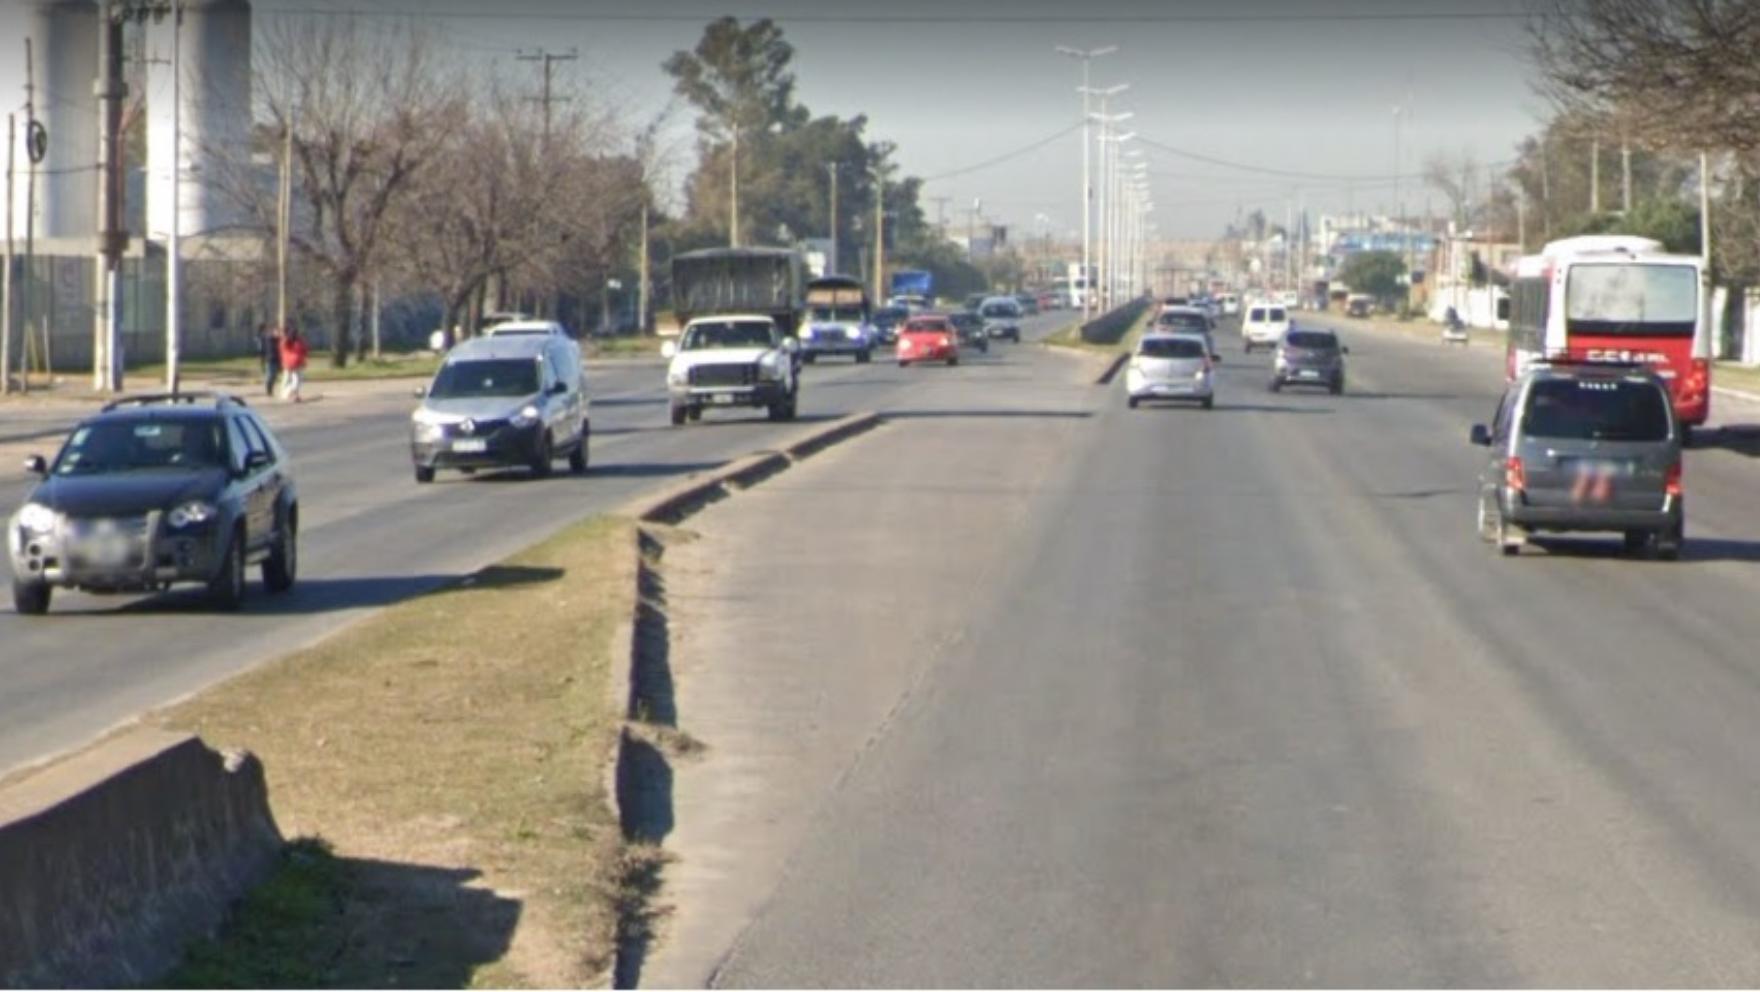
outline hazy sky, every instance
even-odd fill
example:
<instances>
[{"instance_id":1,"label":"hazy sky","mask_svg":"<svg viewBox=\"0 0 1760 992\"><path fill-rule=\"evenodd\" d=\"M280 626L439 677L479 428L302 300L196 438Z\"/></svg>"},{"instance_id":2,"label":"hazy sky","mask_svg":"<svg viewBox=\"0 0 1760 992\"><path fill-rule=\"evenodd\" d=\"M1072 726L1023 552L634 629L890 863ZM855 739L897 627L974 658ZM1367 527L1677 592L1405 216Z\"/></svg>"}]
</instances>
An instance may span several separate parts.
<instances>
[{"instance_id":1,"label":"hazy sky","mask_svg":"<svg viewBox=\"0 0 1760 992\"><path fill-rule=\"evenodd\" d=\"M1038 143L1080 122L1079 62L1053 53L1053 46L1121 46L1117 54L1093 61L1093 85L1131 84L1113 108L1136 114L1127 126L1149 142L1264 170L1313 174L1294 178L1194 161L1148 145L1159 228L1170 237L1210 237L1240 210L1263 209L1278 220L1296 197L1318 209L1386 209L1393 203L1396 104L1410 100L1400 126L1401 172L1415 175L1430 152L1469 150L1485 165L1510 159L1514 143L1534 128L1544 106L1529 87L1520 0L1027 0L1007 4L980 0L720 0L255 0L259 16L327 9L420 12L443 24L455 58L500 65L511 78L538 81L537 67L513 61L514 49L578 50L580 58L555 70L643 122L671 103L670 80L659 66L673 51L694 45L705 23L715 16L774 17L795 47L799 99L816 113L868 114L870 137L896 142L904 171L928 179ZM986 218L1014 225L1018 234L1074 232L1079 214L1080 140L1072 133L1002 164L928 183L925 197L945 196L949 223L963 224L973 199L981 197ZM679 106L672 122L683 169L691 157L691 113ZM1408 211L1442 200L1410 178L1403 183Z\"/></svg>"}]
</instances>

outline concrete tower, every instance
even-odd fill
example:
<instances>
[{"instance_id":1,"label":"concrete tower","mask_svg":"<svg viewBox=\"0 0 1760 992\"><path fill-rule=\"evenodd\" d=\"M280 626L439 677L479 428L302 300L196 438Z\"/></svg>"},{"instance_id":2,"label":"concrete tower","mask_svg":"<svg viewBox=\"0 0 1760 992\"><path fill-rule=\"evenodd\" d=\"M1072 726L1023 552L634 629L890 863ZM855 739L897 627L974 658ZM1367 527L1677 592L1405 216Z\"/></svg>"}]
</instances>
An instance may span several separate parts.
<instances>
[{"instance_id":1,"label":"concrete tower","mask_svg":"<svg viewBox=\"0 0 1760 992\"><path fill-rule=\"evenodd\" d=\"M181 103L180 234L191 235L218 232L240 221L239 210L226 193L226 173L249 167L251 116L251 8L248 0L182 0L183 13ZM171 228L171 183L173 174L172 21L169 17L147 24L148 236L164 238Z\"/></svg>"}]
</instances>

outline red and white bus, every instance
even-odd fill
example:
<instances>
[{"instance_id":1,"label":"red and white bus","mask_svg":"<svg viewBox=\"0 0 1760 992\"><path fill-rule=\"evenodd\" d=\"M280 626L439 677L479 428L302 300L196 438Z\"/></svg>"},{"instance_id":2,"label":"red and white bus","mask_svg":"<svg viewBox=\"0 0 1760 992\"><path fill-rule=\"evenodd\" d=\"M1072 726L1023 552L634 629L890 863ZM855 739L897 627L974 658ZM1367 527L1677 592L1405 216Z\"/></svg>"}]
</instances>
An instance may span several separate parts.
<instances>
[{"instance_id":1,"label":"red and white bus","mask_svg":"<svg viewBox=\"0 0 1760 992\"><path fill-rule=\"evenodd\" d=\"M1509 296L1507 376L1513 381L1533 360L1562 357L1581 362L1637 363L1651 365L1669 384L1677 419L1689 427L1703 424L1709 416L1712 340L1700 257L1665 253L1660 242L1632 235L1591 235L1549 242L1538 255L1519 258Z\"/></svg>"}]
</instances>

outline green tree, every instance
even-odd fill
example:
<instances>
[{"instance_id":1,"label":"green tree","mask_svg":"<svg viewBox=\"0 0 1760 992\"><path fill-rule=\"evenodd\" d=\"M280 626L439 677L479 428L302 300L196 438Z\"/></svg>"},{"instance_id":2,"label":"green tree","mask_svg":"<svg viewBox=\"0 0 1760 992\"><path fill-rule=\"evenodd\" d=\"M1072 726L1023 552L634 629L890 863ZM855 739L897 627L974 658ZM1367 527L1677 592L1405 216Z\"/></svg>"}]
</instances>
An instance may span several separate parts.
<instances>
[{"instance_id":1,"label":"green tree","mask_svg":"<svg viewBox=\"0 0 1760 992\"><path fill-rule=\"evenodd\" d=\"M1339 271L1339 279L1353 291L1372 295L1384 304L1401 296L1403 292L1401 280L1406 271L1404 262L1398 253L1389 251L1364 251L1349 256Z\"/></svg>"},{"instance_id":2,"label":"green tree","mask_svg":"<svg viewBox=\"0 0 1760 992\"><path fill-rule=\"evenodd\" d=\"M1697 254L1700 250L1699 212L1695 206L1681 199L1652 198L1636 202L1629 214L1624 215L1614 212L1581 215L1570 220L1560 236L1618 233L1647 237L1662 242L1668 251L1683 254Z\"/></svg>"}]
</instances>

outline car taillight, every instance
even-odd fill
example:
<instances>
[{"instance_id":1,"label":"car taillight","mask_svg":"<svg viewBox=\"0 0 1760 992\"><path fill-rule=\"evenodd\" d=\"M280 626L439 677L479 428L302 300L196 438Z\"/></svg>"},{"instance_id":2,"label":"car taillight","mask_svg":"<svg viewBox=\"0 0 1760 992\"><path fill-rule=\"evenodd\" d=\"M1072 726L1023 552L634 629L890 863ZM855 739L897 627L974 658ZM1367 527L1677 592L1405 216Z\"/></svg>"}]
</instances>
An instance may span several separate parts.
<instances>
[{"instance_id":1,"label":"car taillight","mask_svg":"<svg viewBox=\"0 0 1760 992\"><path fill-rule=\"evenodd\" d=\"M1682 402L1695 403L1706 394L1708 390L1710 369L1708 359L1693 359L1680 389Z\"/></svg>"},{"instance_id":2,"label":"car taillight","mask_svg":"<svg viewBox=\"0 0 1760 992\"><path fill-rule=\"evenodd\" d=\"M1672 497L1683 496L1683 464L1678 461L1669 466L1665 476L1665 494Z\"/></svg>"},{"instance_id":3,"label":"car taillight","mask_svg":"<svg viewBox=\"0 0 1760 992\"><path fill-rule=\"evenodd\" d=\"M1505 482L1507 487L1514 491L1521 492L1525 491L1525 471L1522 459L1518 456L1510 456L1506 462Z\"/></svg>"}]
</instances>

